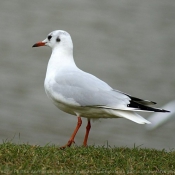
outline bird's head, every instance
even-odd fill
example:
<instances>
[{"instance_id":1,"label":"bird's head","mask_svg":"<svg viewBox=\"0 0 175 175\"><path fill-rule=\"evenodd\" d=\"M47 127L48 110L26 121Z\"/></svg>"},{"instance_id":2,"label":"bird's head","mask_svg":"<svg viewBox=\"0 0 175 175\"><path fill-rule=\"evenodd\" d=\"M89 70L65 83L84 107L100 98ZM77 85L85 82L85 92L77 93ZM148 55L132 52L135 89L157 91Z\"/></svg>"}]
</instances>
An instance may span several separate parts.
<instances>
[{"instance_id":1,"label":"bird's head","mask_svg":"<svg viewBox=\"0 0 175 175\"><path fill-rule=\"evenodd\" d=\"M47 38L42 41L38 42L37 43L33 45L33 47L48 46L52 48L53 49L58 48L66 50L71 50L73 49L73 45L72 40L70 34L65 31L61 30L55 30L48 34Z\"/></svg>"}]
</instances>

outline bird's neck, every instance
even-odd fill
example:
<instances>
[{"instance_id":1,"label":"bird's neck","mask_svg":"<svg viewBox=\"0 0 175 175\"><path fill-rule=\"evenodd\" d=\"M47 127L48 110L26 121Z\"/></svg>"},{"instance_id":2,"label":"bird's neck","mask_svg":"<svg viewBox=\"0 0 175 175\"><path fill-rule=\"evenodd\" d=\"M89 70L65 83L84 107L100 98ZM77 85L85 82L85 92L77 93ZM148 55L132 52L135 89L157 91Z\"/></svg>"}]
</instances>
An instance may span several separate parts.
<instances>
[{"instance_id":1,"label":"bird's neck","mask_svg":"<svg viewBox=\"0 0 175 175\"><path fill-rule=\"evenodd\" d=\"M56 48L58 49L53 49L52 52L50 59L48 63L47 72L47 74L55 74L57 72L62 70L63 69L74 67L76 67L76 65L74 61L73 54L73 50L66 50L59 48L60 49Z\"/></svg>"},{"instance_id":2,"label":"bird's neck","mask_svg":"<svg viewBox=\"0 0 175 175\"><path fill-rule=\"evenodd\" d=\"M70 65L74 66L75 64L73 56L73 49L72 49L56 48L52 50L51 59L50 57L50 62L53 62L53 64L58 64L55 66L70 66Z\"/></svg>"}]
</instances>

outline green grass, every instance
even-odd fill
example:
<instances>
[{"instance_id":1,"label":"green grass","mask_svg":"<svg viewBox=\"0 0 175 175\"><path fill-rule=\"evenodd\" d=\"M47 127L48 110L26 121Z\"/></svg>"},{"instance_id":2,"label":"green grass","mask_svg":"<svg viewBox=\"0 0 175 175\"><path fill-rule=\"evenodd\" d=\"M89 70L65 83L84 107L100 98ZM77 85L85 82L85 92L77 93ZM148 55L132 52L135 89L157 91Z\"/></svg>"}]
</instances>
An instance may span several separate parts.
<instances>
[{"instance_id":1,"label":"green grass","mask_svg":"<svg viewBox=\"0 0 175 175\"><path fill-rule=\"evenodd\" d=\"M7 142L0 145L0 174L66 174L97 174L146 174L175 174L175 151L167 152L164 150L161 151L153 149L145 149L136 147L131 149L126 147L119 147L111 148L90 146L86 147L78 147L74 146L61 150L55 145L48 145L44 146L44 147L26 144L15 144Z\"/></svg>"}]
</instances>

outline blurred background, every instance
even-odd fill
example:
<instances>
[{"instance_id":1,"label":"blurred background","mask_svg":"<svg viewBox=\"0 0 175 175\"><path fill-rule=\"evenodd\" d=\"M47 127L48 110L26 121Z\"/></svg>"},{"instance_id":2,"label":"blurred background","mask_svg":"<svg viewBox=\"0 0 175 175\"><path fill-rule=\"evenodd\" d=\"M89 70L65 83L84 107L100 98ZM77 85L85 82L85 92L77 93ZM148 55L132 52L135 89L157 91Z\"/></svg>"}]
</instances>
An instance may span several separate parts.
<instances>
[{"instance_id":1,"label":"blurred background","mask_svg":"<svg viewBox=\"0 0 175 175\"><path fill-rule=\"evenodd\" d=\"M44 145L48 143L52 144L63 145L67 142L73 131L77 123L77 118L68 114L62 112L53 105L46 96L43 86L47 64L51 53L51 49L47 47L37 48L32 48L33 44L46 38L47 34L54 30L59 29L65 30L71 34L74 44L74 57L78 67L93 74L108 83L114 88L137 97L152 100L158 102L157 107L161 107L170 101L175 99L175 0L117 0L110 0L106 1L98 0L74 0L70 1L60 0L51 0L47 1L39 0L32 0L28 1L18 0L7 0L0 2L0 142L7 140L11 140L17 143L24 143ZM130 147L137 146L161 149L171 149L175 147L175 118L169 122L155 130L151 131L147 131L144 125L139 125L128 120L124 119L102 119L92 123L88 145L104 145L108 144L112 146L126 146ZM83 124L78 133L75 140L77 145L81 145L84 138L86 123L86 119L83 119ZM141 115L147 118L151 113L142 113Z\"/></svg>"}]
</instances>

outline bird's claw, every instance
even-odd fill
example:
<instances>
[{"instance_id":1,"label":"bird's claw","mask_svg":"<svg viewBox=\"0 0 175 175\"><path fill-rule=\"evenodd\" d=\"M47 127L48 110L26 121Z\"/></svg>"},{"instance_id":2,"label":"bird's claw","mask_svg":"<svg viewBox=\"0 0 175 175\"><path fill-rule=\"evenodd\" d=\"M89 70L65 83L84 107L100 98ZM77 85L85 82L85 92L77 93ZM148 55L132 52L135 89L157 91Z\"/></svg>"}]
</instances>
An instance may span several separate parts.
<instances>
[{"instance_id":1,"label":"bird's claw","mask_svg":"<svg viewBox=\"0 0 175 175\"><path fill-rule=\"evenodd\" d=\"M69 140L67 144L59 148L62 149L66 149L64 148L69 147L73 144L71 143L75 143L75 141L73 140Z\"/></svg>"}]
</instances>

